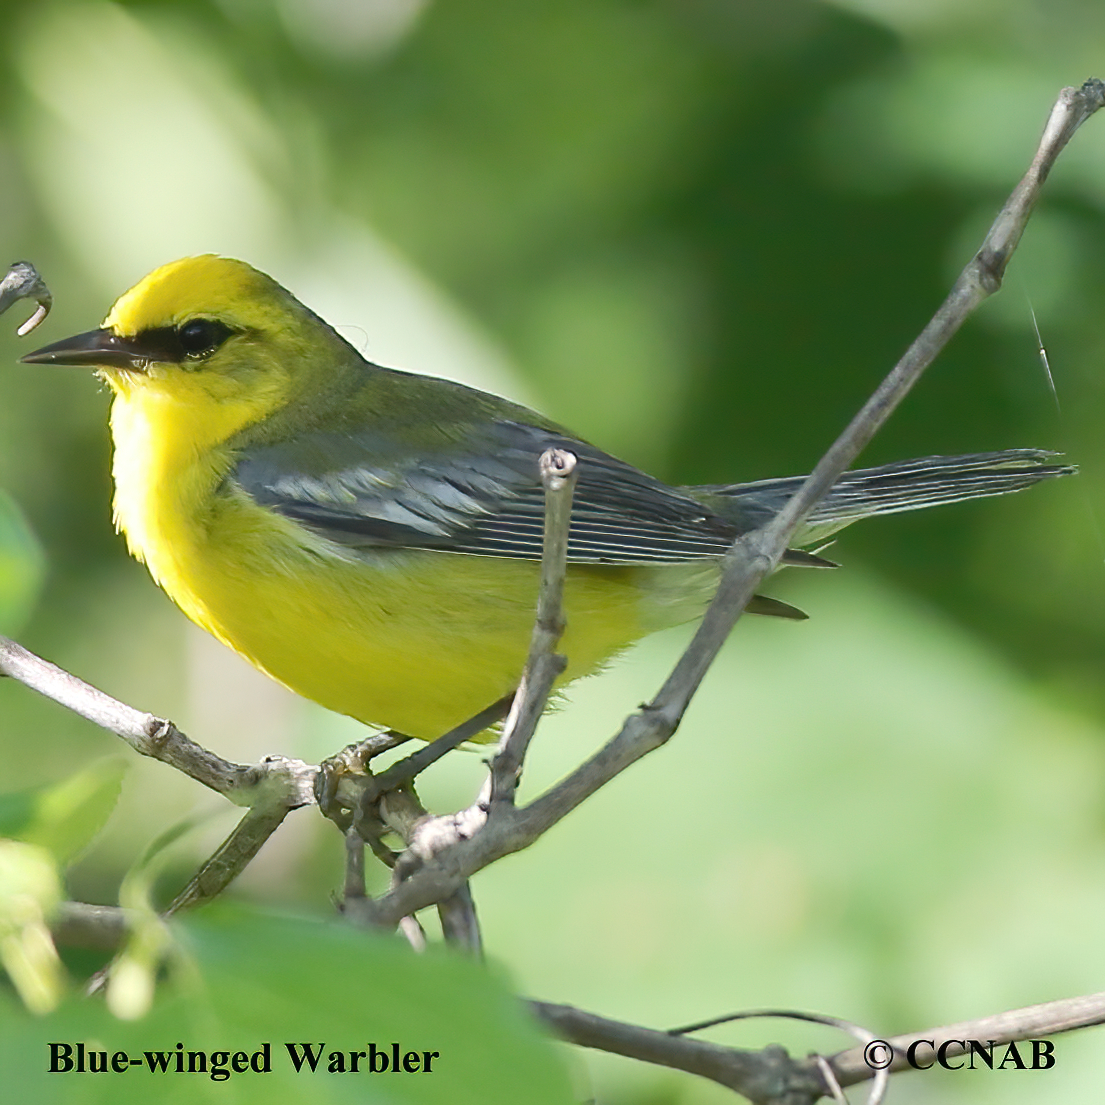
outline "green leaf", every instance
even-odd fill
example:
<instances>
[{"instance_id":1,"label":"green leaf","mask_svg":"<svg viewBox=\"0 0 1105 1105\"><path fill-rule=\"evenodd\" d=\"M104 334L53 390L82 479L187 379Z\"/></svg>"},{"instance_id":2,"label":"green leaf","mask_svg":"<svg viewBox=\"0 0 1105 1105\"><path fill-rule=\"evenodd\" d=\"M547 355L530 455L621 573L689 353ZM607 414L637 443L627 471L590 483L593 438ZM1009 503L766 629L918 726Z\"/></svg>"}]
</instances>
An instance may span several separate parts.
<instances>
[{"instance_id":1,"label":"green leaf","mask_svg":"<svg viewBox=\"0 0 1105 1105\"><path fill-rule=\"evenodd\" d=\"M397 938L354 930L346 925L278 917L219 904L188 922L171 925L195 970L180 971L159 992L151 1014L136 1022L115 1021L99 1002L71 1002L38 1022L0 1003L0 1064L7 1096L18 1101L128 1104L152 1100L189 1105L205 1101L265 1105L342 1103L404 1105L566 1105L574 1101L562 1060L492 969L437 948L419 956ZM143 1059L144 1051L169 1053L170 1072L151 1074L143 1062L118 1075L49 1074L50 1044L95 1041L93 1048ZM262 1065L266 1048L270 1072L231 1072L226 1085L210 1076L211 1052L242 1052ZM187 1051L206 1052L208 1072L175 1074L177 1042ZM431 1071L392 1072L393 1043L402 1057L416 1052L420 1069L431 1052ZM350 1052L368 1051L372 1043L390 1069L369 1074L365 1058L357 1057L359 1072L352 1073ZM302 1044L319 1056L314 1072L303 1058ZM286 1044L293 1044L302 1066L298 1071Z\"/></svg>"},{"instance_id":2,"label":"green leaf","mask_svg":"<svg viewBox=\"0 0 1105 1105\"><path fill-rule=\"evenodd\" d=\"M41 548L26 522L18 506L8 495L0 490L0 632L10 635L22 625L37 601L45 575L45 561Z\"/></svg>"},{"instance_id":3,"label":"green leaf","mask_svg":"<svg viewBox=\"0 0 1105 1105\"><path fill-rule=\"evenodd\" d=\"M49 849L60 865L68 865L87 847L100 831L116 804L126 765L122 760L113 758L99 762L68 778L41 788L0 796L0 830L5 834Z\"/></svg>"}]
</instances>

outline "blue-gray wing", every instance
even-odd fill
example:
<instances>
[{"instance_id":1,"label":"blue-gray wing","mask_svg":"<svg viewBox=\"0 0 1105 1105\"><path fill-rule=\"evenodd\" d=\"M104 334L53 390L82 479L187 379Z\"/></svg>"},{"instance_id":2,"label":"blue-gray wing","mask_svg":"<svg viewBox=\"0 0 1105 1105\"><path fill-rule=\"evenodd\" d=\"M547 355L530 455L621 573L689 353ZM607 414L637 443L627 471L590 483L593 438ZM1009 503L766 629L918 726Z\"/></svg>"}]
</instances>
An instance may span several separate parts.
<instances>
[{"instance_id":1,"label":"blue-gray wing","mask_svg":"<svg viewBox=\"0 0 1105 1105\"><path fill-rule=\"evenodd\" d=\"M422 548L508 558L541 559L545 496L538 472L539 456L550 447L570 450L580 459L569 536L569 560L576 563L657 564L720 557L733 542L738 527L714 514L694 498L589 445L554 431L511 421L494 421L467 428L459 442L442 438L434 449L414 448L386 430L306 433L288 442L249 448L240 455L231 479L255 501L346 547Z\"/></svg>"}]
</instances>

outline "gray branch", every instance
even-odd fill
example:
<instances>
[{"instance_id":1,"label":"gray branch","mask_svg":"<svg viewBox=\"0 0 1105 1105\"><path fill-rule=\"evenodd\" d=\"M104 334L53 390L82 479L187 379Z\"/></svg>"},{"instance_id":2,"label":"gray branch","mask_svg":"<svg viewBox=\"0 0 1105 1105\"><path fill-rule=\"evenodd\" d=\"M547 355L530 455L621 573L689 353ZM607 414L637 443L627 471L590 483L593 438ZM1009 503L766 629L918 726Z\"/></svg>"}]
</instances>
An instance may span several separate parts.
<instances>
[{"instance_id":1,"label":"gray branch","mask_svg":"<svg viewBox=\"0 0 1105 1105\"><path fill-rule=\"evenodd\" d=\"M198 907L215 898L241 873L283 821L292 808L278 799L259 803L251 807L224 842L177 895L164 912L166 916Z\"/></svg>"}]
</instances>

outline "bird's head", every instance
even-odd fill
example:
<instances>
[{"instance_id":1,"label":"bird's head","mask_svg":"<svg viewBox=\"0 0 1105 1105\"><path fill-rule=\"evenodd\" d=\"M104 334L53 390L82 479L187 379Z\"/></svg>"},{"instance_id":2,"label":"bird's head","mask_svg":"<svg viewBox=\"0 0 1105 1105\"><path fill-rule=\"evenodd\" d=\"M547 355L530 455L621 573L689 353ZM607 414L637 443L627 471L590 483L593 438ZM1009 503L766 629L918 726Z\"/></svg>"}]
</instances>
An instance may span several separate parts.
<instances>
[{"instance_id":1,"label":"bird's head","mask_svg":"<svg viewBox=\"0 0 1105 1105\"><path fill-rule=\"evenodd\" d=\"M48 345L21 358L26 363L88 366L94 368L122 400L137 398L183 404L195 414L217 407L220 422L231 420L242 426L258 421L302 393L326 389L326 375L357 356L341 338L271 278L242 262L209 254L175 261L153 271L116 301L100 328Z\"/></svg>"}]
</instances>

